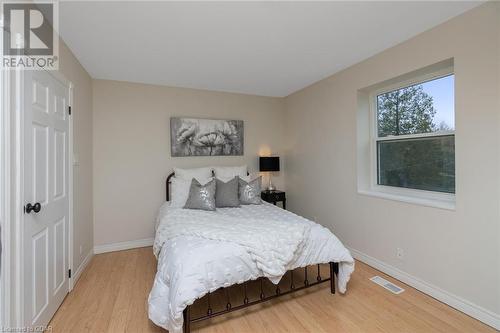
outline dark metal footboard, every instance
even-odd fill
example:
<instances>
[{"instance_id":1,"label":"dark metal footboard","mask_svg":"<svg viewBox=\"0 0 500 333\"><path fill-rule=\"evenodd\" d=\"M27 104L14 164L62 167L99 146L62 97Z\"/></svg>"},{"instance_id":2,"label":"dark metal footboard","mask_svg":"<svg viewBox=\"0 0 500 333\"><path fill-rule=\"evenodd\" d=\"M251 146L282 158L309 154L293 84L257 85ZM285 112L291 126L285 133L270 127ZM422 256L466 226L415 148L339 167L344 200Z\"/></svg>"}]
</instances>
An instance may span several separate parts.
<instances>
[{"instance_id":1,"label":"dark metal footboard","mask_svg":"<svg viewBox=\"0 0 500 333\"><path fill-rule=\"evenodd\" d=\"M208 305L206 314L193 318L191 316L191 308L194 304L186 307L183 313L184 319L184 325L183 329L184 333L190 333L191 329L191 323L194 323L232 312L282 296L311 287L325 282L330 281L331 294L335 294L335 276L338 272L338 263L330 262L329 265L329 278L322 278L320 272L320 264L317 265L317 269L316 276L314 281L309 281L309 270L315 266L304 267L304 280L302 286L295 286L294 279L293 270L288 271L286 274L290 274L290 288L286 291L282 291L278 284L273 295L265 295L263 286L264 278L259 278L260 290L260 294L258 299L250 301L248 297L247 289L249 281L242 283L244 294L243 303L236 306L233 306L230 300L228 288L220 288L224 291L226 299L226 308L222 310L214 312L211 306L211 295L209 292L206 296Z\"/></svg>"}]
</instances>

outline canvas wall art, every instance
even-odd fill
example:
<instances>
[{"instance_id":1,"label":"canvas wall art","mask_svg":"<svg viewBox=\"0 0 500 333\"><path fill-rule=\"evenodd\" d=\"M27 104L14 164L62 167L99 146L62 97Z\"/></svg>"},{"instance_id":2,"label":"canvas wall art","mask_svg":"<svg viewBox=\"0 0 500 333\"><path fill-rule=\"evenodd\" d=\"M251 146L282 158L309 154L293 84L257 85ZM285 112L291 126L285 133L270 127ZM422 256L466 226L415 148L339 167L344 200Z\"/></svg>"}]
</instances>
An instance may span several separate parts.
<instances>
[{"instance_id":1,"label":"canvas wall art","mask_svg":"<svg viewBox=\"0 0 500 333\"><path fill-rule=\"evenodd\" d=\"M174 157L197 156L234 156L243 155L244 149L244 126L242 120L219 120L191 118L182 118L172 117L170 123L171 149L171 155Z\"/></svg>"}]
</instances>

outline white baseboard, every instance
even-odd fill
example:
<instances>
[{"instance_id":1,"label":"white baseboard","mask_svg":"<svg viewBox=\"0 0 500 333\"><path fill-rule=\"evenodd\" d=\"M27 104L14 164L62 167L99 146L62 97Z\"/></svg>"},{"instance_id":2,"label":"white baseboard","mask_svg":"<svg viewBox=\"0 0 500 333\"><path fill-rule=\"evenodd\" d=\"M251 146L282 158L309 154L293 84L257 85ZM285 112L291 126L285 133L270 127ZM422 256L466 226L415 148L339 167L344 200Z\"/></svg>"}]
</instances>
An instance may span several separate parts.
<instances>
[{"instance_id":1,"label":"white baseboard","mask_svg":"<svg viewBox=\"0 0 500 333\"><path fill-rule=\"evenodd\" d=\"M73 288L76 284L82 273L85 269L89 263L94 254L93 250L91 249L87 254L84 259L80 264L74 273L72 277L72 286Z\"/></svg>"},{"instance_id":2,"label":"white baseboard","mask_svg":"<svg viewBox=\"0 0 500 333\"><path fill-rule=\"evenodd\" d=\"M94 253L97 254L111 252L131 249L152 246L155 239L151 238L146 239L142 239L122 242L112 243L110 244L98 245L94 247Z\"/></svg>"},{"instance_id":3,"label":"white baseboard","mask_svg":"<svg viewBox=\"0 0 500 333\"><path fill-rule=\"evenodd\" d=\"M470 316L500 331L500 315L493 312L451 293L400 270L399 269L352 248L348 248L354 258L371 266L434 298Z\"/></svg>"},{"instance_id":4,"label":"white baseboard","mask_svg":"<svg viewBox=\"0 0 500 333\"><path fill-rule=\"evenodd\" d=\"M75 271L72 275L70 281L70 287L69 291L73 290L73 289L78 281L78 280L87 266L94 255L94 251L92 248L87 254L83 260Z\"/></svg>"}]
</instances>

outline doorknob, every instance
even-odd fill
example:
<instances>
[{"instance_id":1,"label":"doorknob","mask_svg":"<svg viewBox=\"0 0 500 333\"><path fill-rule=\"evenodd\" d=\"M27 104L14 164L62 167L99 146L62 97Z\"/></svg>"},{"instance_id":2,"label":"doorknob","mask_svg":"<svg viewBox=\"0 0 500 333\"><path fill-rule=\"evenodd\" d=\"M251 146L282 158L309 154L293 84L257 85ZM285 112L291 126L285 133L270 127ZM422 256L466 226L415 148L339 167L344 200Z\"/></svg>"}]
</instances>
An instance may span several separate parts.
<instances>
[{"instance_id":1,"label":"doorknob","mask_svg":"<svg viewBox=\"0 0 500 333\"><path fill-rule=\"evenodd\" d=\"M33 205L30 203L28 203L25 208L25 212L29 214L30 213L33 211L36 213L40 212L41 208L41 204L40 203L36 203Z\"/></svg>"}]
</instances>

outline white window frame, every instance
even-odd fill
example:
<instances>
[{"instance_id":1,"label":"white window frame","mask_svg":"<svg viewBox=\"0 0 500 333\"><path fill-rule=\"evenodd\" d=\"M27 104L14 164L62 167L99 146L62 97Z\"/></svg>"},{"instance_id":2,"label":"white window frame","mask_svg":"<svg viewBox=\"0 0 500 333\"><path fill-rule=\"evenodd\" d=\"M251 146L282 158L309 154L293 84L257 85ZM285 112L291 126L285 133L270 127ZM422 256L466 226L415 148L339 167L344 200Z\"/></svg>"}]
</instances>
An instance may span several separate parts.
<instances>
[{"instance_id":1,"label":"white window frame","mask_svg":"<svg viewBox=\"0 0 500 333\"><path fill-rule=\"evenodd\" d=\"M429 133L396 136L378 137L377 96L388 92L414 85L423 83L455 74L454 73L453 67L447 67L440 70L417 76L413 78L377 89L370 92L369 97L370 136L370 188L360 193L400 201L419 204L434 207L455 210L455 193L447 193L382 185L379 185L377 180L378 170L377 141L412 139L416 138L433 137L455 135L455 130Z\"/></svg>"}]
</instances>

